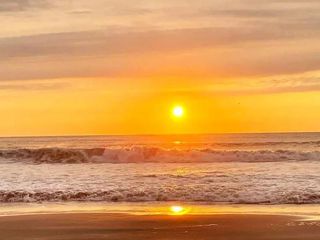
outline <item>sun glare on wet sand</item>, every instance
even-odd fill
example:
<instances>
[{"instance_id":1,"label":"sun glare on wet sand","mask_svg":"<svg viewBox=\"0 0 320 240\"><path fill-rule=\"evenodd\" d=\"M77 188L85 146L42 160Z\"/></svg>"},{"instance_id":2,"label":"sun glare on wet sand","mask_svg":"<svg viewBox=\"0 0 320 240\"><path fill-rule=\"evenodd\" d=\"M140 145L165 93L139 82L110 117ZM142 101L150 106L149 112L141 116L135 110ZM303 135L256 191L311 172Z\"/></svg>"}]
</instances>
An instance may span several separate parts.
<instances>
[{"instance_id":1,"label":"sun glare on wet sand","mask_svg":"<svg viewBox=\"0 0 320 240\"><path fill-rule=\"evenodd\" d=\"M188 213L188 209L182 206L176 205L170 207L170 211L171 215L183 215Z\"/></svg>"}]
</instances>

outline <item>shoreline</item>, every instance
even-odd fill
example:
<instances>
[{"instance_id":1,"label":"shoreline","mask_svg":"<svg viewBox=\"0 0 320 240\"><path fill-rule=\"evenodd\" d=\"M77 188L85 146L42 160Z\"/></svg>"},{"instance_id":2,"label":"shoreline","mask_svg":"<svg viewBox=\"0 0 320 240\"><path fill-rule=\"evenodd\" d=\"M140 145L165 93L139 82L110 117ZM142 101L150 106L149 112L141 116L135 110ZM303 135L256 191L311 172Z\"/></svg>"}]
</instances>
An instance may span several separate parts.
<instances>
[{"instance_id":1,"label":"shoreline","mask_svg":"<svg viewBox=\"0 0 320 240\"><path fill-rule=\"evenodd\" d=\"M249 214L219 214L205 215L201 214L197 215L144 215L101 213L57 213L55 214L43 214L12 216L6 216L0 217L0 239L18 239L31 240L35 239L52 240L113 239L118 240L145 239L157 239L192 240L197 239L210 240L208 239L223 240L231 239L240 240L282 240L297 239L314 240L319 239L320 233L320 222L316 221L308 221L296 216Z\"/></svg>"},{"instance_id":2,"label":"shoreline","mask_svg":"<svg viewBox=\"0 0 320 240\"><path fill-rule=\"evenodd\" d=\"M9 239L16 240L20 239L29 240L39 239L44 240L91 240L109 239L120 240L143 239L149 240L154 239L192 240L196 239L209 240L226 240L230 239L239 240L289 240L293 239L318 240L320 235L320 212L319 205L226 205L220 204L212 205L171 202L163 203L115 203L69 202L67 203L46 203L0 204L0 240L5 240ZM181 206L187 210L180 214L175 214L170 211L170 206Z\"/></svg>"},{"instance_id":3,"label":"shoreline","mask_svg":"<svg viewBox=\"0 0 320 240\"><path fill-rule=\"evenodd\" d=\"M282 204L277 205L259 204L213 204L209 203L181 202L145 202L137 203L119 202L115 203L109 202L45 202L41 203L0 203L0 217L13 216L19 216L45 214L71 214L84 213L89 214L93 213L110 214L146 215L173 215L169 207L176 205L182 206L186 211L184 215L197 215L240 214L276 215L289 216L295 216L309 218L320 219L320 209L319 204Z\"/></svg>"}]
</instances>

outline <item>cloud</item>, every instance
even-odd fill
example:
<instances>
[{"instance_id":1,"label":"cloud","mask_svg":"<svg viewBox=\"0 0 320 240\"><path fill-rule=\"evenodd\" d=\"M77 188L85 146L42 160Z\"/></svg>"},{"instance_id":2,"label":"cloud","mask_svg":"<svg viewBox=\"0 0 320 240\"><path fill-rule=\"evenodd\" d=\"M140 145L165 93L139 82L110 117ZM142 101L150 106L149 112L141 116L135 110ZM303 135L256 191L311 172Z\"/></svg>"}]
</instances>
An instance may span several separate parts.
<instances>
[{"instance_id":1,"label":"cloud","mask_svg":"<svg viewBox=\"0 0 320 240\"><path fill-rule=\"evenodd\" d=\"M76 10L72 10L67 13L78 15L84 15L93 13L93 11L89 9L74 9Z\"/></svg>"},{"instance_id":2,"label":"cloud","mask_svg":"<svg viewBox=\"0 0 320 240\"><path fill-rule=\"evenodd\" d=\"M311 29L297 29L285 31L286 28L269 25L259 26L253 27L214 27L140 31L128 28L124 29L112 28L105 30L41 34L30 36L0 38L0 62L2 66L0 70L0 80L19 79L74 77L133 77L159 75L190 75L218 77L216 76L270 75L315 70L319 68L319 48L316 43L320 33Z\"/></svg>"},{"instance_id":3,"label":"cloud","mask_svg":"<svg viewBox=\"0 0 320 240\"><path fill-rule=\"evenodd\" d=\"M42 8L47 7L50 5L48 1L44 0L1 0L0 5L0 12L7 12L24 11L29 9Z\"/></svg>"},{"instance_id":4,"label":"cloud","mask_svg":"<svg viewBox=\"0 0 320 240\"><path fill-rule=\"evenodd\" d=\"M318 42L320 35L320 5L318 1L309 0L305 1L293 0L276 1L272 0L215 1L203 0L199 2L189 1L132 1L119 0L97 1L85 1L81 0L74 2L55 0L49 3L56 7L44 12L33 14L25 25L21 23L21 18L15 18L15 12L3 22L8 23L0 39L0 80L19 80L86 77L104 77L133 78L159 76L189 76L201 78L210 78L260 75L265 76L310 71L319 69L320 49ZM36 0L4 0L0 10L20 11L26 9L47 6L49 2ZM22 32L27 34L30 27L30 35L16 36ZM10 26L14 25L20 27L14 32ZM60 19L56 24L52 24L53 19Z\"/></svg>"},{"instance_id":5,"label":"cloud","mask_svg":"<svg viewBox=\"0 0 320 240\"><path fill-rule=\"evenodd\" d=\"M60 81L52 80L50 81L27 81L29 82L23 81L15 81L0 83L0 91L8 91L12 90L17 91L15 90L22 91L29 90L38 91L49 90L64 89L70 85L69 83Z\"/></svg>"},{"instance_id":6,"label":"cloud","mask_svg":"<svg viewBox=\"0 0 320 240\"><path fill-rule=\"evenodd\" d=\"M124 54L149 52L180 51L198 48L212 48L220 46L233 46L240 44L254 42L263 42L296 38L316 37L320 37L320 31L309 31L304 28L303 35L299 29L295 29L295 31L284 31L284 26L269 26L265 25L263 29L261 26L253 27L227 27L195 28L160 30L118 32L116 31L94 31L76 32L54 33L29 36L15 37L4 38L0 39L0 61L5 61L11 58L27 57L48 56L106 56L116 54Z\"/></svg>"},{"instance_id":7,"label":"cloud","mask_svg":"<svg viewBox=\"0 0 320 240\"><path fill-rule=\"evenodd\" d=\"M234 95L235 93L242 94L261 94L288 93L305 92L320 91L320 71L311 71L313 72L308 72L297 74L281 75L259 78L244 79L236 81L239 84L243 86L238 91L231 91ZM243 82L244 84L240 84Z\"/></svg>"},{"instance_id":8,"label":"cloud","mask_svg":"<svg viewBox=\"0 0 320 240\"><path fill-rule=\"evenodd\" d=\"M312 72L307 72L299 74L278 75L267 77L257 77L234 79L229 79L225 81L213 83L211 84L202 86L195 90L192 88L188 89L169 89L167 92L174 95L183 96L189 96L202 98L203 97L226 96L236 96L259 95L280 94L289 93L312 92L320 92L320 71L314 71Z\"/></svg>"}]
</instances>

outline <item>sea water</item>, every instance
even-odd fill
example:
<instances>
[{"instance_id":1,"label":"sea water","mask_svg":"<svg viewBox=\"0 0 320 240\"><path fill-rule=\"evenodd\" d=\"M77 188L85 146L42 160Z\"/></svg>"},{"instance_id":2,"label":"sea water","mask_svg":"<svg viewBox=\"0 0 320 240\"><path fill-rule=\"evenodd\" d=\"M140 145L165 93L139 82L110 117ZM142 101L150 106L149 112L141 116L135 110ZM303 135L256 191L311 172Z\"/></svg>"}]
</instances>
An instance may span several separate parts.
<instances>
[{"instance_id":1,"label":"sea water","mask_svg":"<svg viewBox=\"0 0 320 240\"><path fill-rule=\"evenodd\" d=\"M27 202L69 202L73 201L92 202L165 202L172 201L217 204L305 204L320 203L320 133L271 133L269 134L235 134L187 135L109 136L43 137L0 138L0 202L10 203Z\"/></svg>"}]
</instances>

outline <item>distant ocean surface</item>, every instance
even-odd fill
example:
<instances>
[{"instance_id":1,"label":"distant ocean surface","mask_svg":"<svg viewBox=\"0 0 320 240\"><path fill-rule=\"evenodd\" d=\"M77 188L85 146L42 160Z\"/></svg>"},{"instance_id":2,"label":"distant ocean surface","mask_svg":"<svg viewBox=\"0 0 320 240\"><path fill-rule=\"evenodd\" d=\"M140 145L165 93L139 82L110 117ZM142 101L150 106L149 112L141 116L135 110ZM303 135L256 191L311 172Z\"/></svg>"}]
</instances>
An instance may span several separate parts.
<instances>
[{"instance_id":1,"label":"distant ocean surface","mask_svg":"<svg viewBox=\"0 0 320 240\"><path fill-rule=\"evenodd\" d=\"M227 203L238 204L309 204L320 203L320 133L281 133L277 134L235 134L144 136L99 136L65 137L0 138L0 202L54 202L77 201L134 202L174 201L183 202L199 202L212 204Z\"/></svg>"}]
</instances>

